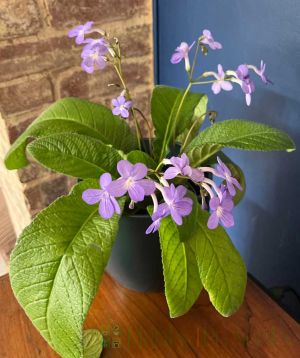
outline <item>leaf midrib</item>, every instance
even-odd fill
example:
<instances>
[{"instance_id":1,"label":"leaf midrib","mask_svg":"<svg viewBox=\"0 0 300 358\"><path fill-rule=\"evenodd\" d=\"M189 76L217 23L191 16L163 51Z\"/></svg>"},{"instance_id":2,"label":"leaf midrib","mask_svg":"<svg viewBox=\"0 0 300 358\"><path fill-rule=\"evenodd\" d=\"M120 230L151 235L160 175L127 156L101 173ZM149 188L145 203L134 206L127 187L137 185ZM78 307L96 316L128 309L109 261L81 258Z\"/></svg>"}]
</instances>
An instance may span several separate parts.
<instances>
[{"instance_id":1,"label":"leaf midrib","mask_svg":"<svg viewBox=\"0 0 300 358\"><path fill-rule=\"evenodd\" d=\"M48 326L48 312L49 304L52 294L54 285L57 278L57 272L59 271L61 264L63 258L64 258L70 247L79 234L80 233L81 233L85 225L88 223L92 216L94 216L98 209L99 208L95 208L95 210L91 212L91 213L88 217L80 227L75 236L71 240L66 249L64 253L61 257L59 261L58 267L56 272L55 277L52 283L50 290L49 298L46 306L46 310L45 319L47 327L47 331L51 340L51 342L49 343L53 344L52 340L51 333Z\"/></svg>"}]
</instances>

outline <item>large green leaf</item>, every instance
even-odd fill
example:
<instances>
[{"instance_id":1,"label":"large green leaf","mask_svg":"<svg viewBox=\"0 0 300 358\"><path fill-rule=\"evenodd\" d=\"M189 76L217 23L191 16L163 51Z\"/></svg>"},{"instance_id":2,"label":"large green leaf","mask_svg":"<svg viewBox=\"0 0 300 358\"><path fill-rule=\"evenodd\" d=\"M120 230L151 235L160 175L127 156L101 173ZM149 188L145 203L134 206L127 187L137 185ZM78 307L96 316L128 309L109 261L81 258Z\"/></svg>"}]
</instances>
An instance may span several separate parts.
<instances>
[{"instance_id":1,"label":"large green leaf","mask_svg":"<svg viewBox=\"0 0 300 358\"><path fill-rule=\"evenodd\" d=\"M198 93L185 92L177 88L159 85L154 88L151 100L151 110L152 118L155 129L156 138L154 142L154 149L156 156L160 161L167 153L170 142L173 137L175 138L185 131L199 115L199 113L203 108L203 101L201 102L205 95Z\"/></svg>"},{"instance_id":2,"label":"large green leaf","mask_svg":"<svg viewBox=\"0 0 300 358\"><path fill-rule=\"evenodd\" d=\"M165 293L170 313L171 318L180 316L186 313L191 307L199 296L202 286L198 270L197 262L194 250L191 246L191 240L181 241L179 232L177 227L170 217L166 217L162 221L159 231L161 249L162 253L163 270L165 285Z\"/></svg>"},{"instance_id":3,"label":"large green leaf","mask_svg":"<svg viewBox=\"0 0 300 358\"><path fill-rule=\"evenodd\" d=\"M110 172L113 176L117 176L117 162L122 159L121 154L111 146L104 144L100 140L90 137L78 134L63 133L39 138L35 140L27 146L28 152L39 162L46 167L61 173L81 178L97 178L105 172Z\"/></svg>"},{"instance_id":4,"label":"large green leaf","mask_svg":"<svg viewBox=\"0 0 300 358\"><path fill-rule=\"evenodd\" d=\"M243 301L244 294L246 285L247 275L246 269L243 261L240 255L233 245L225 230L220 226L213 230L208 229L207 222L209 215L206 211L201 210L197 221L198 225L198 230L190 241L192 247L196 254L199 270L200 277L204 288L208 291L211 302L220 314L227 317L234 313L240 306Z\"/></svg>"},{"instance_id":5,"label":"large green leaf","mask_svg":"<svg viewBox=\"0 0 300 358\"><path fill-rule=\"evenodd\" d=\"M103 337L101 333L97 330L93 329L88 329L90 330L85 330L83 334L83 358L99 358L103 348Z\"/></svg>"},{"instance_id":6,"label":"large green leaf","mask_svg":"<svg viewBox=\"0 0 300 358\"><path fill-rule=\"evenodd\" d=\"M266 125L244 120L232 119L217 123L208 128L203 131L191 142L187 148L187 152L193 166L197 166L203 162L223 148L226 147L234 148L243 150L264 151L269 151L282 150L291 151L295 150L295 145L289 136L285 133L279 130Z\"/></svg>"},{"instance_id":7,"label":"large green leaf","mask_svg":"<svg viewBox=\"0 0 300 358\"><path fill-rule=\"evenodd\" d=\"M96 138L107 144L111 144L117 149L127 152L137 147L137 139L131 132L129 127L125 121L112 114L111 110L101 105L75 98L65 98L53 104L36 119L15 142L6 156L5 162L7 169L17 169L28 164L25 153L25 151L29 138L36 138L51 135L57 133L77 133L82 134Z\"/></svg>"},{"instance_id":8,"label":"large green leaf","mask_svg":"<svg viewBox=\"0 0 300 358\"><path fill-rule=\"evenodd\" d=\"M90 206L84 203L81 197L83 190L92 187L98 187L98 181L88 181L77 184L69 195L59 198L47 208L42 211L24 231L19 238L11 256L10 271L11 284L16 297L30 319L50 345L64 358L75 358L83 357L83 342L85 334L82 327L89 308L97 291L100 280L108 260L117 233L119 216L115 215L109 220L104 220L99 216L97 206Z\"/></svg>"},{"instance_id":9,"label":"large green leaf","mask_svg":"<svg viewBox=\"0 0 300 358\"><path fill-rule=\"evenodd\" d=\"M140 163L141 163L145 164L148 168L153 169L157 168L156 167L156 163L147 153L137 150L133 151L131 151L131 152L127 154L127 160L133 164Z\"/></svg>"}]
</instances>

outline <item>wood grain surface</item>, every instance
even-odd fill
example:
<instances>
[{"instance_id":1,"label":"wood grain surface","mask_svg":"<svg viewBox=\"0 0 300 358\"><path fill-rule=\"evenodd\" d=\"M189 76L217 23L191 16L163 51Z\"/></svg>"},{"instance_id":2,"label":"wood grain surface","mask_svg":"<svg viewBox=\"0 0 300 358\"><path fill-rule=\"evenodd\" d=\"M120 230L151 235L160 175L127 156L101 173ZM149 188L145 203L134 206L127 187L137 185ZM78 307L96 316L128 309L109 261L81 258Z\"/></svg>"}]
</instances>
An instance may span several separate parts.
<instances>
[{"instance_id":1,"label":"wood grain surface","mask_svg":"<svg viewBox=\"0 0 300 358\"><path fill-rule=\"evenodd\" d=\"M123 288L115 282L106 274L86 321L86 328L100 328L105 337L106 347L103 354L103 358L120 357L150 358L165 357L169 358L178 357L232 358L239 357L255 357L298 358L300 354L300 326L276 304L255 284L249 280L244 304L236 314L229 318L219 316L210 303L206 294L202 293L198 301L187 315L174 319L169 319L167 307L163 293L138 293ZM34 358L39 357L48 358L57 356L47 345L25 315L13 296L9 283L8 275L0 278L0 358Z\"/></svg>"}]
</instances>

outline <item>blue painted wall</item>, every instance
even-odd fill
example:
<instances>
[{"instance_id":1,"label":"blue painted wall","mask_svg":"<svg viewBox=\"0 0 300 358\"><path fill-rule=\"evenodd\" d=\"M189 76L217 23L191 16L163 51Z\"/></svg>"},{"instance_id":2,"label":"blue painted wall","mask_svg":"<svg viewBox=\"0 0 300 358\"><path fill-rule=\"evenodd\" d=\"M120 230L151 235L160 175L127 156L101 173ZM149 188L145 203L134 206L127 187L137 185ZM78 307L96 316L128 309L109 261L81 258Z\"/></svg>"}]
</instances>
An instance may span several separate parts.
<instances>
[{"instance_id":1,"label":"blue painted wall","mask_svg":"<svg viewBox=\"0 0 300 358\"><path fill-rule=\"evenodd\" d=\"M236 226L228 232L247 263L248 270L267 287L288 285L300 292L300 271L299 266L300 258L300 0L275 1L271 0L196 0L175 1L171 0L157 0L157 54L158 58L157 79L159 83L185 87L187 82L183 64L171 65L169 59L175 47L182 41L193 42L205 27L211 30L215 38L223 44L223 51L211 51L207 57L202 57L200 71L211 69L215 70L218 63L222 63L225 67L234 69L241 63L252 63L258 65L262 58L267 64L267 72L275 85L267 87L258 81L251 107L247 107L239 87L228 93L223 92L217 96L213 95L209 87L197 87L196 91L204 91L209 94L210 103L208 108L219 110L218 120L233 118L245 118L268 124L287 131L295 141L299 151L292 153L265 153L228 151L233 160L241 166L247 178L247 192L244 201L235 210Z\"/></svg>"}]
</instances>

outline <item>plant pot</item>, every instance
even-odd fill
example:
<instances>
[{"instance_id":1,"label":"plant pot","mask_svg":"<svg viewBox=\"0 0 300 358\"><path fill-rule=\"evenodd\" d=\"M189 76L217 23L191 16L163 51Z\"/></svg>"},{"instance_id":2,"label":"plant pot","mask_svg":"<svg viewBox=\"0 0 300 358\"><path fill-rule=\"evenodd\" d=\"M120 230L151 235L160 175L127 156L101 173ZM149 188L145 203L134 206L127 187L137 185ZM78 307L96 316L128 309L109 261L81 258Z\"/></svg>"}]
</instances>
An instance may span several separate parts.
<instances>
[{"instance_id":1,"label":"plant pot","mask_svg":"<svg viewBox=\"0 0 300 358\"><path fill-rule=\"evenodd\" d=\"M142 292L163 290L163 276L161 254L158 232L148 235L145 234L146 229L152 222L150 217L146 215L130 215L128 216L122 216L119 223L119 230L106 271L119 283L126 288Z\"/></svg>"}]
</instances>

